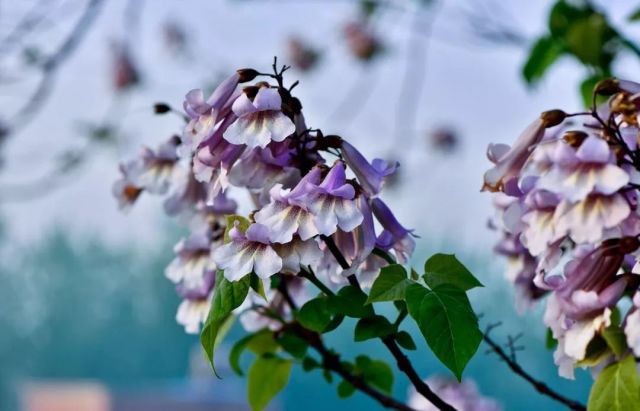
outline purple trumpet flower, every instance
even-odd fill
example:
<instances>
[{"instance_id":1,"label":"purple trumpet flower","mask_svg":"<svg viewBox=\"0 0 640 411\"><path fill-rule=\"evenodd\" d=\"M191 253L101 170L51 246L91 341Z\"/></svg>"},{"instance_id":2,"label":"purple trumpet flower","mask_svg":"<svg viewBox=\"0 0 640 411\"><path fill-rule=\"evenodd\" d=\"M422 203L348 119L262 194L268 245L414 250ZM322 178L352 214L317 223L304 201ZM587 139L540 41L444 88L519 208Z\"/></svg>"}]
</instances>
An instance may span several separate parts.
<instances>
[{"instance_id":1,"label":"purple trumpet flower","mask_svg":"<svg viewBox=\"0 0 640 411\"><path fill-rule=\"evenodd\" d=\"M413 230L407 229L400 224L390 209L383 201L375 197L372 201L372 207L373 213L384 229L376 241L376 245L380 248L386 250L393 249L400 263L405 263L412 254L415 248L415 242L413 239Z\"/></svg>"},{"instance_id":2,"label":"purple trumpet flower","mask_svg":"<svg viewBox=\"0 0 640 411\"><path fill-rule=\"evenodd\" d=\"M346 163L356 176L360 185L371 197L375 196L381 191L386 177L394 174L399 166L398 162L392 163L388 163L382 159L376 158L370 164L366 159L357 149L347 142L343 140L341 144L341 151Z\"/></svg>"},{"instance_id":3,"label":"purple trumpet flower","mask_svg":"<svg viewBox=\"0 0 640 411\"><path fill-rule=\"evenodd\" d=\"M496 165L484 174L484 183L481 191L489 191L493 192L502 191L506 183L511 179L519 176L521 171L531 154L532 148L542 140L545 133L545 129L558 125L565 119L566 114L559 110L552 110L543 113L522 132L512 147L503 144L489 145L487 153L487 157Z\"/></svg>"},{"instance_id":4,"label":"purple trumpet flower","mask_svg":"<svg viewBox=\"0 0 640 411\"><path fill-rule=\"evenodd\" d=\"M232 241L219 247L214 252L214 260L220 269L224 270L224 276L230 281L237 281L253 271L261 278L265 279L279 272L283 266L283 262L281 258L270 245L269 235L269 231L267 227L261 224L255 223L251 224L244 234L240 229L237 228L237 220L235 226L228 232Z\"/></svg>"},{"instance_id":5,"label":"purple trumpet flower","mask_svg":"<svg viewBox=\"0 0 640 411\"><path fill-rule=\"evenodd\" d=\"M558 299L563 312L570 318L577 320L588 317L605 308L613 306L619 299L624 291L627 281L625 277L618 277L617 273L624 261L624 255L634 251L640 246L638 239L634 237L624 237L626 238L605 240L601 245L581 258L573 260L565 266L565 280L560 280L553 277L544 280L555 288L555 295Z\"/></svg>"},{"instance_id":6,"label":"purple trumpet flower","mask_svg":"<svg viewBox=\"0 0 640 411\"><path fill-rule=\"evenodd\" d=\"M256 87L249 87L235 100L232 106L233 113L239 118L224 132L224 138L232 144L245 144L251 148L260 147L264 148L272 141L280 142L295 132L295 125L281 110L282 100L277 89L266 86L260 86L256 94L251 99L248 93L253 91Z\"/></svg>"},{"instance_id":7,"label":"purple trumpet flower","mask_svg":"<svg viewBox=\"0 0 640 411\"><path fill-rule=\"evenodd\" d=\"M214 272L217 268L215 263L211 257L211 237L207 234L204 233L200 234L194 234L181 240L174 248L176 257L165 270L165 275L173 282L180 285L183 290L203 290L205 284L205 280L208 272Z\"/></svg>"},{"instance_id":8,"label":"purple trumpet flower","mask_svg":"<svg viewBox=\"0 0 640 411\"><path fill-rule=\"evenodd\" d=\"M292 190L282 188L282 184L277 184L270 190L271 202L254 215L255 221L269 227L271 241L278 243L289 243L295 234L305 241L320 233L315 222L315 217L306 201L312 190L320 181L321 169L315 166Z\"/></svg>"},{"instance_id":9,"label":"purple trumpet flower","mask_svg":"<svg viewBox=\"0 0 640 411\"><path fill-rule=\"evenodd\" d=\"M353 230L361 224L363 220L363 216L353 200L355 196L355 191L354 187L346 182L345 169L344 163L337 161L333 166L320 184L311 188L310 194L304 199L314 216L315 224L320 234L325 235L331 235L339 228L345 232L349 232Z\"/></svg>"},{"instance_id":10,"label":"purple trumpet flower","mask_svg":"<svg viewBox=\"0 0 640 411\"><path fill-rule=\"evenodd\" d=\"M120 164L120 168L121 178L115 182L112 188L112 192L115 198L117 199L119 208L124 211L128 211L137 200L144 189L139 183L139 178L141 171L141 165L138 159L130 162Z\"/></svg>"},{"instance_id":11,"label":"purple trumpet flower","mask_svg":"<svg viewBox=\"0 0 640 411\"><path fill-rule=\"evenodd\" d=\"M156 194L165 194L169 189L172 183L175 183L178 167L178 163L179 159L178 152L181 142L179 136L174 136L168 141L160 145L156 151L144 146L141 157L141 172L139 178L140 183L149 193Z\"/></svg>"},{"instance_id":12,"label":"purple trumpet flower","mask_svg":"<svg viewBox=\"0 0 640 411\"><path fill-rule=\"evenodd\" d=\"M187 93L183 106L185 111L191 119L185 128L184 133L184 137L186 142L191 144L193 148L197 147L201 142L207 138L214 132L215 126L222 118L227 117L231 109L230 103L238 97L239 93L234 93L241 78L238 71L224 81L215 89L210 98L205 101L203 92L199 89L192 90Z\"/></svg>"}]
</instances>

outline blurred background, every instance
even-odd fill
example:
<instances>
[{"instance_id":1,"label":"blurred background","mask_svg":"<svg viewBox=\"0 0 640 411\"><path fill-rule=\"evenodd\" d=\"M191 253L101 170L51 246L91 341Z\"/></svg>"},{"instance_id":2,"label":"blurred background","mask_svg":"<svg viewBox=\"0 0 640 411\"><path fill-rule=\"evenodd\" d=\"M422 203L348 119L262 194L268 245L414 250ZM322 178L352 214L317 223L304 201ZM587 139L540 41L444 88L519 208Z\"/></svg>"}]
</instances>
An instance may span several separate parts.
<instances>
[{"instance_id":1,"label":"blurred background","mask_svg":"<svg viewBox=\"0 0 640 411\"><path fill-rule=\"evenodd\" d=\"M455 253L487 286L471 293L483 324L502 321L494 336L501 339L521 334L518 360L528 371L570 397L585 401L592 378L583 371L574 382L560 379L546 343L540 307L519 315L514 308L513 293L500 261L491 255L495 234L486 226L492 212L490 196L478 192L487 163L484 153L488 142L510 142L539 112L556 107L576 111L583 106L583 90L608 75L640 80L640 54L634 42L640 35L636 2L625 0L591 2L463 0L446 1L408 0L181 0L0 0L0 410L246 410L244 381L224 367L225 354L220 355L223 380L216 380L202 357L197 336L186 335L174 319L178 298L163 273L182 228L164 216L160 202L144 197L128 215L120 213L110 193L120 159L132 157L142 144L155 146L182 129L182 119L173 113L154 115L153 105L161 101L180 110L184 94L193 87L208 90L234 69L248 66L267 72L274 57L294 67L288 74L289 81L301 80L295 94L301 99L309 125L350 139L368 155L401 161L401 172L384 196L400 217L421 236L414 259L418 264L435 251ZM507 410L559 409L558 405L538 395L483 346L466 371L485 395L497 398ZM296 371L272 410L377 409L378 405L359 394L341 401L320 373ZM416 368L425 377L446 371L425 347L412 356ZM357 354L350 326L328 335L329 343L348 356ZM373 357L389 359L376 342L357 345ZM407 398L407 382L398 376L393 393L398 398Z\"/></svg>"}]
</instances>

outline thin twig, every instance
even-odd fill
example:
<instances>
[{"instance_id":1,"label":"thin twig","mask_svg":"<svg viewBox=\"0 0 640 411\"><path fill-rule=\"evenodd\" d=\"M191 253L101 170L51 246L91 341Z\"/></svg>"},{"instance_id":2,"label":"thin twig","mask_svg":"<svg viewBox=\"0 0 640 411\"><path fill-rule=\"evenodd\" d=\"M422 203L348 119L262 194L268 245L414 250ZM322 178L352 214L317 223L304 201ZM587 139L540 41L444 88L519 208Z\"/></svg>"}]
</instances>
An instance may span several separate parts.
<instances>
[{"instance_id":1,"label":"thin twig","mask_svg":"<svg viewBox=\"0 0 640 411\"><path fill-rule=\"evenodd\" d=\"M576 401L570 399L562 395L550 388L544 383L534 378L523 369L504 349L489 336L490 331L496 326L494 325L488 327L483 336L485 342L509 367L514 373L522 378L535 388L540 394L547 396L573 410L586 410L586 407L582 404Z\"/></svg>"},{"instance_id":2,"label":"thin twig","mask_svg":"<svg viewBox=\"0 0 640 411\"><path fill-rule=\"evenodd\" d=\"M324 344L320 335L304 328L297 324L292 324L297 335L303 339L320 354L324 368L332 371L339 375L355 388L374 399L383 406L387 408L403 411L417 411L369 385L364 379L349 372L343 365L339 355L328 349Z\"/></svg>"},{"instance_id":3,"label":"thin twig","mask_svg":"<svg viewBox=\"0 0 640 411\"><path fill-rule=\"evenodd\" d=\"M455 411L455 408L448 404L433 391L421 378L416 371L406 355L402 351L392 336L388 336L380 339L394 357L397 363L398 369L403 372L407 376L418 392L440 410ZM349 270L350 266L331 237L321 236L323 240L340 265L345 270ZM360 285L355 275L349 275L348 280L354 286L360 289Z\"/></svg>"}]
</instances>

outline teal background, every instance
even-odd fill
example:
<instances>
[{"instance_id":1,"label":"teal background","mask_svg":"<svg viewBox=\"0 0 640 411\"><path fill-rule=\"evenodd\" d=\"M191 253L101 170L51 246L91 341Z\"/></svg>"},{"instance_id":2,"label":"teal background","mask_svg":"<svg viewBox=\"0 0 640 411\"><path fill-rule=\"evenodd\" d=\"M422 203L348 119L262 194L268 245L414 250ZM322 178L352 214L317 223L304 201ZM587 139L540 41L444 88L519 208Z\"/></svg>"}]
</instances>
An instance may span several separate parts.
<instances>
[{"instance_id":1,"label":"teal background","mask_svg":"<svg viewBox=\"0 0 640 411\"><path fill-rule=\"evenodd\" d=\"M68 380L87 379L103 381L118 395L141 393L192 396L215 402L223 399L241 404L244 399L244 382L236 377L224 365L229 344L221 348L222 382L211 379L199 380L196 391L188 380L190 355L194 355L198 342L197 337L186 335L173 319L178 300L169 281L163 277L163 269L171 257L170 242L151 253L137 252L141 245L115 247L106 245L97 238L73 239L62 230L54 230L34 245L22 248L7 244L3 236L0 250L3 262L0 271L0 298L3 308L0 312L0 410L15 410L19 405L17 394L22 382L33 380ZM487 287L472 292L472 300L484 323L502 321L503 325L495 331L495 338L504 342L507 334L525 333L520 341L526 349L517 356L521 364L535 376L570 397L586 401L591 378L586 372L579 372L576 382L559 378L552 360L552 353L544 348L544 328L540 319L542 307L522 317L516 315L508 285L487 258L456 252L459 258L471 268ZM464 375L475 379L482 393L500 400L506 410L563 409L559 405L541 396L514 374L482 345ZM333 409L379 409L378 405L366 397L357 393L349 399L341 400L335 395L336 379L332 385L327 384L319 372L306 373L296 366L289 385L276 404L285 409L311 411ZM352 342L353 322L347 324L327 336L327 344L351 358L361 353L391 361L380 345L374 341L356 344ZM448 374L430 352L410 321L404 321L420 348L409 355L420 374L426 376L436 373ZM454 245L439 244L418 250L416 261L422 261L435 250L450 252L458 251ZM393 392L397 398L407 398L407 381L397 374ZM226 342L242 333L237 325Z\"/></svg>"}]
</instances>

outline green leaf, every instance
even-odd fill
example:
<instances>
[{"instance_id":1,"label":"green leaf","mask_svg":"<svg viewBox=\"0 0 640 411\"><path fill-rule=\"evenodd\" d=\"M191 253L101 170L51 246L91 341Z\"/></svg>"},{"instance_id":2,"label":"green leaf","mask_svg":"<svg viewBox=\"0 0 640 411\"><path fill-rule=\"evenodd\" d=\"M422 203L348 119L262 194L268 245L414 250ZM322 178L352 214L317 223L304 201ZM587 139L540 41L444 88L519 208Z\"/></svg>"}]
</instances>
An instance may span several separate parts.
<instances>
[{"instance_id":1,"label":"green leaf","mask_svg":"<svg viewBox=\"0 0 640 411\"><path fill-rule=\"evenodd\" d=\"M215 349L221 338L217 338L224 335L225 325L231 316L232 311L243 303L248 293L249 287L249 277L247 276L240 280L235 282L228 281L223 275L220 270L216 277L216 283L211 308L200 335L201 344L209 361L213 367L214 373L218 376L215 368L214 357Z\"/></svg>"},{"instance_id":2,"label":"green leaf","mask_svg":"<svg viewBox=\"0 0 640 411\"><path fill-rule=\"evenodd\" d=\"M553 337L553 333L550 328L547 328L546 336L545 341L545 347L549 350L555 349L558 345L558 341Z\"/></svg>"},{"instance_id":3,"label":"green leaf","mask_svg":"<svg viewBox=\"0 0 640 411\"><path fill-rule=\"evenodd\" d=\"M627 19L632 22L640 21L640 8L639 8L637 9L636 9L629 15Z\"/></svg>"},{"instance_id":4,"label":"green leaf","mask_svg":"<svg viewBox=\"0 0 640 411\"><path fill-rule=\"evenodd\" d=\"M577 361L576 366L585 367L592 367L597 365L603 361L611 356L611 351L608 346L605 340L601 336L597 335L588 343L584 359Z\"/></svg>"},{"instance_id":5,"label":"green leaf","mask_svg":"<svg viewBox=\"0 0 640 411\"><path fill-rule=\"evenodd\" d=\"M386 362L379 360L373 360L366 356L358 356L355 361L356 369L356 373L362 376L365 381L372 386L377 388L386 393L390 394L392 390L394 377L392 369Z\"/></svg>"},{"instance_id":6,"label":"green leaf","mask_svg":"<svg viewBox=\"0 0 640 411\"><path fill-rule=\"evenodd\" d=\"M356 325L354 335L354 341L358 342L376 338L381 338L391 334L395 331L394 327L384 316L376 315L372 317L366 317L359 320Z\"/></svg>"},{"instance_id":7,"label":"green leaf","mask_svg":"<svg viewBox=\"0 0 640 411\"><path fill-rule=\"evenodd\" d=\"M308 356L304 358L302 362L302 367L305 372L308 372L317 368L322 368L321 364L313 358Z\"/></svg>"},{"instance_id":8,"label":"green leaf","mask_svg":"<svg viewBox=\"0 0 640 411\"><path fill-rule=\"evenodd\" d=\"M597 13L593 13L588 17L574 22L568 29L564 37L565 47L583 63L594 67L607 68L609 63L609 57L606 52L604 46L608 36L609 27L603 15Z\"/></svg>"},{"instance_id":9,"label":"green leaf","mask_svg":"<svg viewBox=\"0 0 640 411\"><path fill-rule=\"evenodd\" d=\"M401 331L396 334L395 338L399 345L404 348L408 350L415 350L418 348L417 347L413 339L409 333L405 331Z\"/></svg>"},{"instance_id":10,"label":"green leaf","mask_svg":"<svg viewBox=\"0 0 640 411\"><path fill-rule=\"evenodd\" d=\"M260 296L266 301L267 301L267 299L264 287L263 281L253 271L250 275L250 286L253 291Z\"/></svg>"},{"instance_id":11,"label":"green leaf","mask_svg":"<svg viewBox=\"0 0 640 411\"><path fill-rule=\"evenodd\" d=\"M407 272L400 264L393 264L384 267L374 282L372 286L365 304L369 304L375 302L404 300L406 287L412 282L407 277Z\"/></svg>"},{"instance_id":12,"label":"green leaf","mask_svg":"<svg viewBox=\"0 0 640 411\"><path fill-rule=\"evenodd\" d=\"M547 71L558 59L562 55L564 50L562 44L552 37L546 36L538 39L533 46L525 63L522 69L522 74L527 83L531 85L537 83L544 75Z\"/></svg>"},{"instance_id":13,"label":"green leaf","mask_svg":"<svg viewBox=\"0 0 640 411\"><path fill-rule=\"evenodd\" d=\"M322 333L331 321L331 313L327 306L327 297L319 297L314 299L313 299L304 304L296 314L296 317L299 323L304 327L315 332Z\"/></svg>"},{"instance_id":14,"label":"green leaf","mask_svg":"<svg viewBox=\"0 0 640 411\"><path fill-rule=\"evenodd\" d=\"M242 377L243 372L240 366L240 359L243 352L247 349L257 354L272 353L276 351L278 347L274 339L273 333L266 328L255 333L250 334L237 341L232 348L229 355L229 363L234 372Z\"/></svg>"},{"instance_id":15,"label":"green leaf","mask_svg":"<svg viewBox=\"0 0 640 411\"><path fill-rule=\"evenodd\" d=\"M350 383L345 380L342 380L337 387L337 391L338 397L343 399L346 398L350 397L355 391L355 387Z\"/></svg>"},{"instance_id":16,"label":"green leaf","mask_svg":"<svg viewBox=\"0 0 640 411\"><path fill-rule=\"evenodd\" d=\"M473 311L466 295L461 289L449 284L439 285L430 290L418 284L413 284L407 288L406 297L409 313L416 322L428 345L441 362L451 370L459 381L466 365L476 352L482 339L482 333L478 326L477 318Z\"/></svg>"},{"instance_id":17,"label":"green leaf","mask_svg":"<svg viewBox=\"0 0 640 411\"><path fill-rule=\"evenodd\" d=\"M224 234L224 243L230 242L229 231L235 226L235 222L238 222L237 228L244 233L248 228L251 223L248 219L242 216L238 215L226 215L226 226Z\"/></svg>"},{"instance_id":18,"label":"green leaf","mask_svg":"<svg viewBox=\"0 0 640 411\"><path fill-rule=\"evenodd\" d=\"M248 375L248 397L249 403L253 411L259 411L265 409L270 402L286 385L289 379L292 366L292 361L273 356L262 356L255 361L249 370Z\"/></svg>"},{"instance_id":19,"label":"green leaf","mask_svg":"<svg viewBox=\"0 0 640 411\"><path fill-rule=\"evenodd\" d=\"M432 288L442 284L450 284L464 291L477 287L484 287L463 264L452 254L435 254L427 260L424 267L425 271L424 279L427 285Z\"/></svg>"},{"instance_id":20,"label":"green leaf","mask_svg":"<svg viewBox=\"0 0 640 411\"><path fill-rule=\"evenodd\" d=\"M626 351L628 347L625 334L622 328L618 326L611 325L605 329L602 333L602 337L606 342L609 348L613 351L616 356L621 357Z\"/></svg>"},{"instance_id":21,"label":"green leaf","mask_svg":"<svg viewBox=\"0 0 640 411\"><path fill-rule=\"evenodd\" d=\"M590 411L640 411L640 381L638 377L635 360L633 356L629 355L619 362L614 363L606 367L600 374L592 387L589 397L587 409Z\"/></svg>"},{"instance_id":22,"label":"green leaf","mask_svg":"<svg viewBox=\"0 0 640 411\"><path fill-rule=\"evenodd\" d=\"M240 359L242 354L246 348L249 341L256 335L250 334L239 340L234 344L230 352L229 357L229 364L233 371L239 376L243 376L244 374L240 365Z\"/></svg>"},{"instance_id":23,"label":"green leaf","mask_svg":"<svg viewBox=\"0 0 640 411\"><path fill-rule=\"evenodd\" d=\"M367 296L363 291L352 285L348 285L338 291L337 295L328 297L328 304L327 306L333 314L338 314L356 318L360 318L373 315L373 307L369 306L370 305L365 306Z\"/></svg>"},{"instance_id":24,"label":"green leaf","mask_svg":"<svg viewBox=\"0 0 640 411\"><path fill-rule=\"evenodd\" d=\"M549 15L548 27L552 36L560 38L564 36L569 29L577 20L587 18L594 11L589 7L578 7L564 0L561 0L556 2Z\"/></svg>"},{"instance_id":25,"label":"green leaf","mask_svg":"<svg viewBox=\"0 0 640 411\"><path fill-rule=\"evenodd\" d=\"M283 349L295 358L300 359L304 359L308 348L308 345L306 341L299 337L293 332L289 330L287 330L280 334L277 341Z\"/></svg>"},{"instance_id":26,"label":"green leaf","mask_svg":"<svg viewBox=\"0 0 640 411\"><path fill-rule=\"evenodd\" d=\"M597 75L590 76L583 80L580 85L580 91L584 107L591 107L592 103L593 93L595 86L602 80L609 77L605 75ZM608 98L605 96L596 96L596 104L601 103Z\"/></svg>"}]
</instances>

